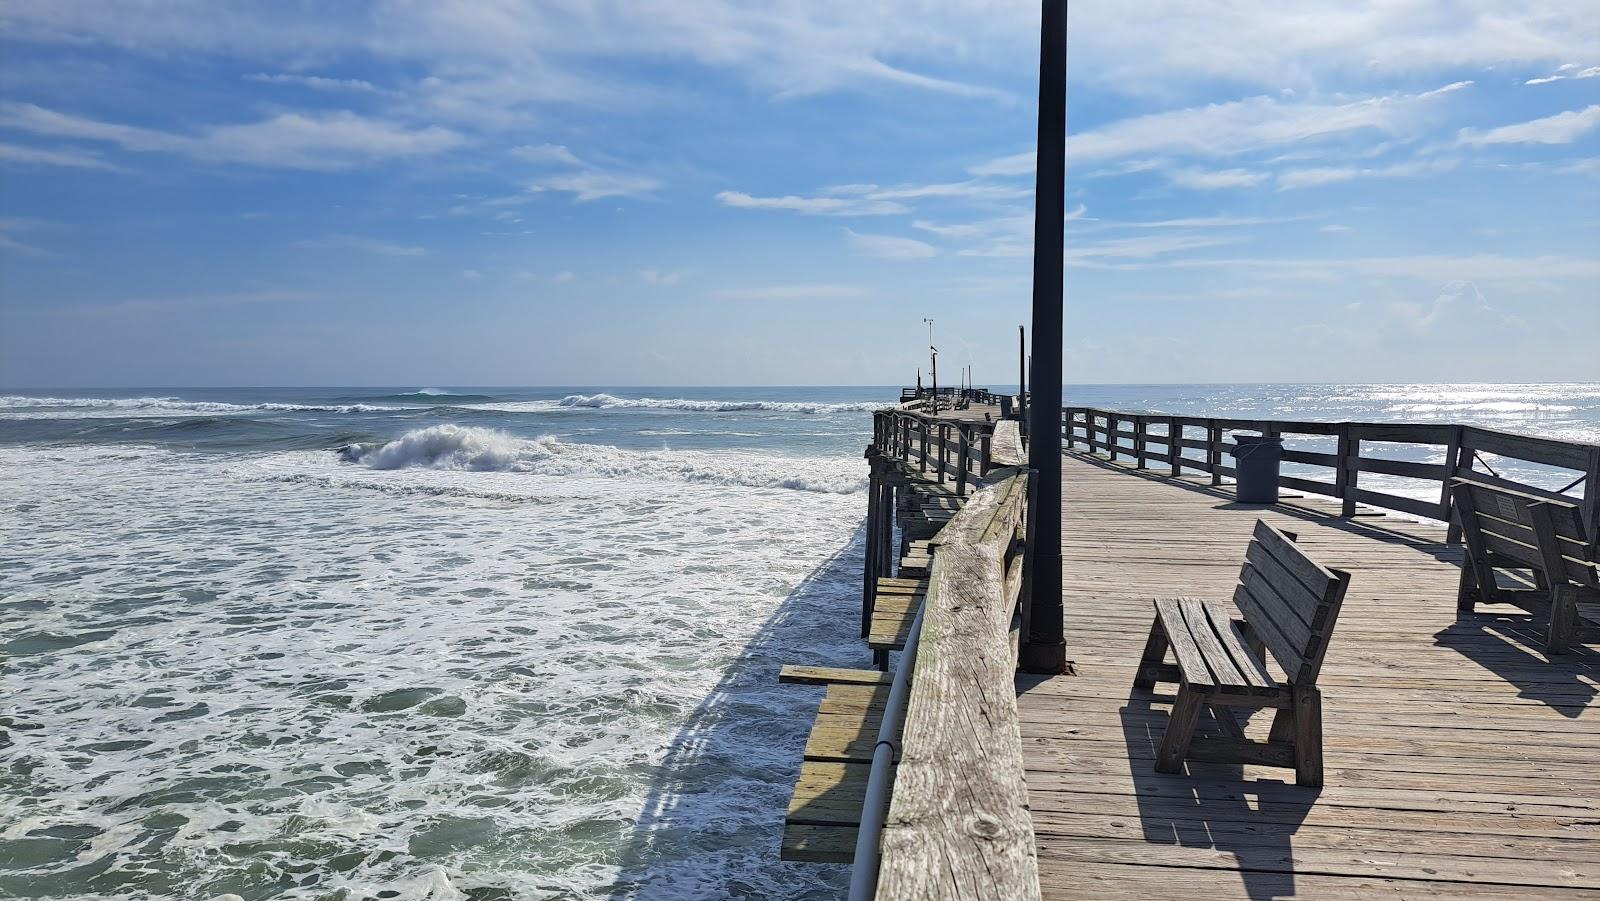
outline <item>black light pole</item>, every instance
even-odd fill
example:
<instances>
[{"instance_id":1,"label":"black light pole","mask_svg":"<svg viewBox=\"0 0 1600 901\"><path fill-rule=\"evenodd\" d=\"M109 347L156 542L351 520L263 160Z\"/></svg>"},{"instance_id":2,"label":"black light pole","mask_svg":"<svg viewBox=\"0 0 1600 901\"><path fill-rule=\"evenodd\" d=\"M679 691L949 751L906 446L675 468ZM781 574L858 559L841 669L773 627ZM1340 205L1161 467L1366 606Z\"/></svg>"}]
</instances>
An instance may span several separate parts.
<instances>
[{"instance_id":1,"label":"black light pole","mask_svg":"<svg viewBox=\"0 0 1600 901\"><path fill-rule=\"evenodd\" d=\"M1032 320L1033 401L1029 406L1029 467L1035 472L1031 481L1028 554L1030 603L1026 641L1020 649L1019 668L1031 673L1058 674L1066 668L1062 600L1061 512L1061 447L1065 173L1067 0L1042 0Z\"/></svg>"},{"instance_id":2,"label":"black light pole","mask_svg":"<svg viewBox=\"0 0 1600 901\"><path fill-rule=\"evenodd\" d=\"M1028 416L1026 363L1027 359L1025 328L1019 324L1019 378L1018 417L1025 423Z\"/></svg>"}]
</instances>

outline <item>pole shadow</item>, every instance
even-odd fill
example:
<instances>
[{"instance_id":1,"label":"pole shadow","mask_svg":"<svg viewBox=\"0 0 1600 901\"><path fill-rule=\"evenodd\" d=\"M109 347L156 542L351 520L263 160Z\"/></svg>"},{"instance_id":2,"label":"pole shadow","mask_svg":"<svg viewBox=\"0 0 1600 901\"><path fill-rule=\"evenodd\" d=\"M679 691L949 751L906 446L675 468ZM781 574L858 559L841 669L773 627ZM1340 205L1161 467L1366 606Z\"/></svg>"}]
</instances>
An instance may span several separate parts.
<instances>
[{"instance_id":1,"label":"pole shadow","mask_svg":"<svg viewBox=\"0 0 1600 901\"><path fill-rule=\"evenodd\" d=\"M802 760L802 753L823 687L778 684L779 669L787 663L869 667L870 656L860 640L859 626L865 535L863 524L845 546L826 559L784 598L684 723L650 777L650 785L632 833L620 857L618 877L608 890L611 898L671 899L728 898L838 898L849 882L848 866L782 862L779 856L786 809Z\"/></svg>"}]
</instances>

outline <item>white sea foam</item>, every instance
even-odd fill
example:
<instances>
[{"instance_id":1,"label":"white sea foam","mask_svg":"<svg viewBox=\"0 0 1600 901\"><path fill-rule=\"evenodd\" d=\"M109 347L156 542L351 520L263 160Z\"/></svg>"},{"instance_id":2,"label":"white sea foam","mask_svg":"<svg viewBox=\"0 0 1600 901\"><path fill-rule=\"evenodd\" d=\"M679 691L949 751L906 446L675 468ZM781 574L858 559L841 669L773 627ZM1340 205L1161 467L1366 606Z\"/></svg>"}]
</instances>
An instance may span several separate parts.
<instances>
[{"instance_id":1,"label":"white sea foam","mask_svg":"<svg viewBox=\"0 0 1600 901\"><path fill-rule=\"evenodd\" d=\"M553 437L521 438L496 430L447 424L414 430L386 444L351 444L340 451L341 459L377 470L424 469L482 472L526 473L547 476L590 476L665 479L739 487L791 489L814 492L847 494L862 491L866 484L858 461L835 458L811 458L729 451L624 450L611 446L563 442Z\"/></svg>"},{"instance_id":2,"label":"white sea foam","mask_svg":"<svg viewBox=\"0 0 1600 901\"><path fill-rule=\"evenodd\" d=\"M268 403L240 404L222 402L188 401L173 397L99 398L76 398L9 395L0 397L0 414L14 418L49 418L129 416L212 415L295 412L322 412L347 414L391 412L407 408L399 406L382 406L366 404L319 404Z\"/></svg>"},{"instance_id":3,"label":"white sea foam","mask_svg":"<svg viewBox=\"0 0 1600 901\"><path fill-rule=\"evenodd\" d=\"M104 897L239 896L444 898L479 893L520 897L709 897L735 886L757 898L836 897L845 876L839 869L777 862L782 811L816 697L775 681L781 661L855 664L848 608L859 591L859 550L830 566L861 517L860 497L660 479L640 457L635 471L569 476L448 468L370 469L319 451L220 456L120 447L0 447L7 488L0 510L6 667L11 766L26 770L28 790L0 797L5 836L31 842L28 873L11 883L21 895L81 896L86 865ZM469 486L541 499L541 504L489 504L437 488ZM434 462L454 453L436 440L411 442ZM773 541L773 522L805 523ZM384 481L418 491L361 491Z\"/></svg>"}]
</instances>

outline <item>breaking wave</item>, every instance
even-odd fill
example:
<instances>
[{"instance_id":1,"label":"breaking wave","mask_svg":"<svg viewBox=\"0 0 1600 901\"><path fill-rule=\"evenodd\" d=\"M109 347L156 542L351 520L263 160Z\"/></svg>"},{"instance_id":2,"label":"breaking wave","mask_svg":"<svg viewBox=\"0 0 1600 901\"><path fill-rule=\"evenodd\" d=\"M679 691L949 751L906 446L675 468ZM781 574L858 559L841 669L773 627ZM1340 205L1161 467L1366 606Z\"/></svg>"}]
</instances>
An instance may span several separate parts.
<instances>
[{"instance_id":1,"label":"breaking wave","mask_svg":"<svg viewBox=\"0 0 1600 901\"><path fill-rule=\"evenodd\" d=\"M1384 412L1397 413L1425 414L1448 412L1506 414L1532 412L1547 413L1575 411L1575 406L1563 404L1546 404L1524 401L1497 400L1493 401L1431 403L1419 403L1390 405Z\"/></svg>"},{"instance_id":2,"label":"breaking wave","mask_svg":"<svg viewBox=\"0 0 1600 901\"><path fill-rule=\"evenodd\" d=\"M548 476L591 476L621 478L671 478L693 483L845 494L863 491L866 483L856 462L831 458L809 458L735 452L678 451L668 450L634 451L610 446L563 442L551 436L530 439L517 437L496 430L447 424L414 430L386 443L349 444L337 450L341 460L379 470L418 468L461 471L527 473Z\"/></svg>"},{"instance_id":3,"label":"breaking wave","mask_svg":"<svg viewBox=\"0 0 1600 901\"><path fill-rule=\"evenodd\" d=\"M885 404L872 402L834 403L783 402L775 401L726 401L673 398L664 399L648 398L623 398L603 393L569 395L558 402L561 407L601 409L668 409L698 412L727 412L760 411L807 414L838 412L865 412L883 408Z\"/></svg>"},{"instance_id":4,"label":"breaking wave","mask_svg":"<svg viewBox=\"0 0 1600 901\"><path fill-rule=\"evenodd\" d=\"M361 413L392 412L398 408L360 403L351 404L317 405L282 403L237 404L222 402L186 401L173 397L104 398L73 398L9 395L0 397L0 411L18 411L54 415L61 415L87 411L117 415L222 414L264 412L326 412L346 414Z\"/></svg>"}]
</instances>

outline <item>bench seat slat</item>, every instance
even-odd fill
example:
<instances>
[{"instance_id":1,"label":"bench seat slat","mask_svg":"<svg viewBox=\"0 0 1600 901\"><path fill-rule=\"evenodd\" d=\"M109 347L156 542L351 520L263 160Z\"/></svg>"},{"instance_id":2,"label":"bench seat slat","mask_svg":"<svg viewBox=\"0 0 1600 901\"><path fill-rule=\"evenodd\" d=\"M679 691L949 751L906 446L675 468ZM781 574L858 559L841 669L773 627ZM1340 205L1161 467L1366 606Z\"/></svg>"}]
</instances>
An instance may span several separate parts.
<instances>
[{"instance_id":1,"label":"bench seat slat","mask_svg":"<svg viewBox=\"0 0 1600 901\"><path fill-rule=\"evenodd\" d=\"M1155 601L1158 616L1162 623L1185 680L1197 689L1206 690L1216 686L1202 654L1188 630L1177 598L1165 598Z\"/></svg>"},{"instance_id":2,"label":"bench seat slat","mask_svg":"<svg viewBox=\"0 0 1600 901\"><path fill-rule=\"evenodd\" d=\"M1203 608L1221 642L1230 654L1237 668L1248 683L1255 688L1276 689L1276 683L1261 661L1250 651L1238 626L1232 619L1230 610L1216 603L1206 603Z\"/></svg>"},{"instance_id":3,"label":"bench seat slat","mask_svg":"<svg viewBox=\"0 0 1600 901\"><path fill-rule=\"evenodd\" d=\"M1248 685L1210 625L1203 608L1203 602L1197 598L1179 598L1179 606L1185 626L1200 651L1206 666L1213 676L1212 684L1223 689Z\"/></svg>"}]
</instances>

